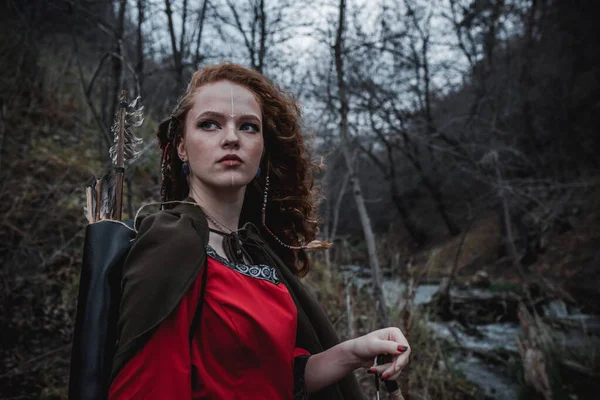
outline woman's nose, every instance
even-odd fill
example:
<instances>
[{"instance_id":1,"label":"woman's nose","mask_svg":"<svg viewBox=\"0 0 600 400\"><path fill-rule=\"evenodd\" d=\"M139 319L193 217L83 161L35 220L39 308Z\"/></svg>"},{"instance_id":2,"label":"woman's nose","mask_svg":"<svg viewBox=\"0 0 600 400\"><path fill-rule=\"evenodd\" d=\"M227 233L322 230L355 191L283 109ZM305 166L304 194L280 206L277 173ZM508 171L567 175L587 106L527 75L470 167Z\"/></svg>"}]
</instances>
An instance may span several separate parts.
<instances>
[{"instance_id":1,"label":"woman's nose","mask_svg":"<svg viewBox=\"0 0 600 400\"><path fill-rule=\"evenodd\" d=\"M227 124L229 125L226 128L226 134L223 141L223 146L228 147L240 148L239 147L239 137L238 137L235 125L231 124Z\"/></svg>"}]
</instances>

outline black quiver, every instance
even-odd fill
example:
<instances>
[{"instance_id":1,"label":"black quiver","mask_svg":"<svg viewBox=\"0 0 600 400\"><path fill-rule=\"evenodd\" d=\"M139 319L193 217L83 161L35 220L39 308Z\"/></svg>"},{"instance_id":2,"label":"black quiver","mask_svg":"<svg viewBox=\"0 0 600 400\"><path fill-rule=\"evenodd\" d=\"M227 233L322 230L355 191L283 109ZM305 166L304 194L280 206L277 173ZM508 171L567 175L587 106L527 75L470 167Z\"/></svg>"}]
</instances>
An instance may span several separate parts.
<instances>
[{"instance_id":1,"label":"black quiver","mask_svg":"<svg viewBox=\"0 0 600 400\"><path fill-rule=\"evenodd\" d=\"M137 233L132 228L132 221L121 221L105 220L88 225L86 229L77 308L72 348L69 384L69 400L105 400L108 395L108 388L113 358L116 350L118 334L118 320L121 295L121 280L123 264Z\"/></svg>"}]
</instances>

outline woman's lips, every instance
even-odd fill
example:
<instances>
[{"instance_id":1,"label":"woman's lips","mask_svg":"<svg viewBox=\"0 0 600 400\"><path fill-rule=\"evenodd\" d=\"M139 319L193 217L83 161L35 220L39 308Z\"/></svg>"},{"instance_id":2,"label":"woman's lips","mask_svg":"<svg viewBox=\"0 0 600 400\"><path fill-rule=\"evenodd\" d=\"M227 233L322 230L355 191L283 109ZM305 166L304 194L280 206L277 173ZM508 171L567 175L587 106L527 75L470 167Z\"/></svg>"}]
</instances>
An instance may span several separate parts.
<instances>
[{"instance_id":1,"label":"woman's lips","mask_svg":"<svg viewBox=\"0 0 600 400\"><path fill-rule=\"evenodd\" d=\"M242 163L241 161L234 159L226 159L219 162L219 164L220 164L227 167L232 167L241 165Z\"/></svg>"},{"instance_id":2,"label":"woman's lips","mask_svg":"<svg viewBox=\"0 0 600 400\"><path fill-rule=\"evenodd\" d=\"M228 167L232 167L241 165L243 162L241 158L238 155L234 154L227 154L218 161L218 163L224 166Z\"/></svg>"}]
</instances>

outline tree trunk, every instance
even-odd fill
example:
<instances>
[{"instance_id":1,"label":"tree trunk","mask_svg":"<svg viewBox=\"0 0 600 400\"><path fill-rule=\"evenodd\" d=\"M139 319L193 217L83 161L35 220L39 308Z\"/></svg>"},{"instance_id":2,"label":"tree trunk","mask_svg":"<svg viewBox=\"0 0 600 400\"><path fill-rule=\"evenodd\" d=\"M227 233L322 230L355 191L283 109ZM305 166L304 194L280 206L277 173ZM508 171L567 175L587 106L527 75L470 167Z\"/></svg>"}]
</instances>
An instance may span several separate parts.
<instances>
[{"instance_id":1,"label":"tree trunk","mask_svg":"<svg viewBox=\"0 0 600 400\"><path fill-rule=\"evenodd\" d=\"M382 286L382 280L379 263L376 250L375 239L370 220L360 186L360 183L353 167L352 158L349 147L350 145L348 129L348 113L349 109L346 86L344 79L343 60L343 56L342 52L344 45L343 41L345 18L345 0L340 0L339 11L339 21L334 49L337 80L340 102L340 131L342 151L346 162L353 193L364 234L369 256L369 261L372 272L373 282L373 291L378 317L379 323L384 326L389 326L389 314L384 300Z\"/></svg>"},{"instance_id":2,"label":"tree trunk","mask_svg":"<svg viewBox=\"0 0 600 400\"><path fill-rule=\"evenodd\" d=\"M204 0L200 12L198 20L198 33L196 39L196 47L194 55L194 68L198 70L200 62L203 57L200 54L200 48L202 40L202 36L207 4L209 0Z\"/></svg>"},{"instance_id":3,"label":"tree trunk","mask_svg":"<svg viewBox=\"0 0 600 400\"><path fill-rule=\"evenodd\" d=\"M123 89L124 82L123 63L121 59L122 55L123 47L124 20L127 1L125 0L119 0L119 6L116 24L115 53L117 56L112 56L113 85L111 93L111 114L107 117L108 121L107 126L111 126L116 113L117 105L119 102L119 92Z\"/></svg>"},{"instance_id":4,"label":"tree trunk","mask_svg":"<svg viewBox=\"0 0 600 400\"><path fill-rule=\"evenodd\" d=\"M456 225L449 215L443 202L443 197L438 187L430 181L417 158L415 155L410 153L410 150L406 149L404 153L411 164L417 172L422 183L431 195L434 201L436 209L442 218L449 232L453 236L455 236L461 232L460 228ZM404 132L405 143L408 143L407 136Z\"/></svg>"},{"instance_id":5,"label":"tree trunk","mask_svg":"<svg viewBox=\"0 0 600 400\"><path fill-rule=\"evenodd\" d=\"M177 96L181 87L183 87L183 70L182 61L183 49L177 47L177 41L175 32L171 6L170 0L165 0L165 12L167 15L168 26L173 56L174 70L175 85L174 92L175 97ZM187 5L184 1L184 11ZM185 19L181 22L184 23Z\"/></svg>"},{"instance_id":6,"label":"tree trunk","mask_svg":"<svg viewBox=\"0 0 600 400\"><path fill-rule=\"evenodd\" d=\"M264 61L266 50L266 38L267 34L266 29L266 18L264 0L260 0L259 10L259 14L258 19L259 17L260 31L260 41L258 57L258 66L257 70L262 73L264 66Z\"/></svg>"},{"instance_id":7,"label":"tree trunk","mask_svg":"<svg viewBox=\"0 0 600 400\"><path fill-rule=\"evenodd\" d=\"M336 238L340 212L343 199L346 191L349 178L349 174L345 174L342 183L341 187L338 193L334 206L332 211L328 205L328 213L330 218L333 210L333 215L331 226L329 229L329 220L326 227L327 231L327 235L326 236L328 241L333 242ZM325 250L326 264L326 274L329 280L331 276L332 270L330 249Z\"/></svg>"},{"instance_id":8,"label":"tree trunk","mask_svg":"<svg viewBox=\"0 0 600 400\"><path fill-rule=\"evenodd\" d=\"M430 182L427 178L423 177L422 181L431 194L438 212L442 218L447 228L449 233L453 236L457 235L461 232L460 228L456 225L449 215L443 202L442 194L439 189Z\"/></svg>"},{"instance_id":9,"label":"tree trunk","mask_svg":"<svg viewBox=\"0 0 600 400\"><path fill-rule=\"evenodd\" d=\"M142 26L144 19L144 0L137 0L138 17L137 34L137 41L136 45L137 57L137 61L135 69L138 79L140 88L143 88L144 53L143 50L143 41ZM141 95L141 93L136 93L136 95Z\"/></svg>"},{"instance_id":10,"label":"tree trunk","mask_svg":"<svg viewBox=\"0 0 600 400\"><path fill-rule=\"evenodd\" d=\"M177 75L178 79L178 85L177 90L183 89L183 62L185 58L186 49L185 42L186 29L187 19L187 0L183 0L182 14L181 25L181 31L179 49L179 55Z\"/></svg>"},{"instance_id":11,"label":"tree trunk","mask_svg":"<svg viewBox=\"0 0 600 400\"><path fill-rule=\"evenodd\" d=\"M354 316L352 306L352 283L348 277L345 281L345 288L346 310L347 315L348 333L348 337L353 339L355 335L354 322Z\"/></svg>"},{"instance_id":12,"label":"tree trunk","mask_svg":"<svg viewBox=\"0 0 600 400\"><path fill-rule=\"evenodd\" d=\"M519 264L519 255L515 244L515 240L513 235L512 220L509 206L504 184L498 163L497 158L494 166L497 180L497 183L501 188L500 196L502 201L502 207L503 225L505 228L505 246L508 251L509 255L515 264Z\"/></svg>"},{"instance_id":13,"label":"tree trunk","mask_svg":"<svg viewBox=\"0 0 600 400\"><path fill-rule=\"evenodd\" d=\"M416 245L418 247L422 246L427 240L427 234L417 227L413 220L402 199L395 181L395 176L391 176L389 179L390 188L392 199L405 228Z\"/></svg>"}]
</instances>

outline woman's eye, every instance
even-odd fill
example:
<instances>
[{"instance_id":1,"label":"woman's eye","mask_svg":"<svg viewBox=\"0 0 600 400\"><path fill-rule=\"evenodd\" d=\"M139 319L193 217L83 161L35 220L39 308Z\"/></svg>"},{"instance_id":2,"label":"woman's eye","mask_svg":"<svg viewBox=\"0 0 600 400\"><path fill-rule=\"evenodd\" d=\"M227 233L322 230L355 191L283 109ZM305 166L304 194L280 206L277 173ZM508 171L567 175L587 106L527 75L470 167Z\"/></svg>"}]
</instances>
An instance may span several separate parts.
<instances>
[{"instance_id":1,"label":"woman's eye","mask_svg":"<svg viewBox=\"0 0 600 400\"><path fill-rule=\"evenodd\" d=\"M205 130L213 130L218 128L218 124L216 122L209 120L205 121L203 121L198 124L198 127Z\"/></svg>"},{"instance_id":2,"label":"woman's eye","mask_svg":"<svg viewBox=\"0 0 600 400\"><path fill-rule=\"evenodd\" d=\"M249 123L245 123L241 125L240 130L244 131L253 132L260 132L260 127L256 124Z\"/></svg>"}]
</instances>

